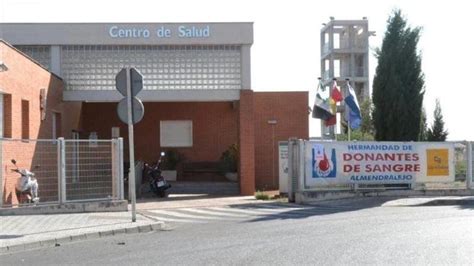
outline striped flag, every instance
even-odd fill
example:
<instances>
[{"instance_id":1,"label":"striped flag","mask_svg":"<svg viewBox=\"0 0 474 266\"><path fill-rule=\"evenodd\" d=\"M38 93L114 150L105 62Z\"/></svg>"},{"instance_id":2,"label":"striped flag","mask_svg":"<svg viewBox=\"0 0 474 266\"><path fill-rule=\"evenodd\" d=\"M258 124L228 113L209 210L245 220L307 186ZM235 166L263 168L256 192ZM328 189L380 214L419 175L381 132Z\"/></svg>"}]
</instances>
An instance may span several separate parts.
<instances>
[{"instance_id":1,"label":"striped flag","mask_svg":"<svg viewBox=\"0 0 474 266\"><path fill-rule=\"evenodd\" d=\"M347 81L348 94L344 100L347 108L346 109L346 120L349 121L350 125L352 129L356 129L360 127L362 117L361 116L360 108L358 102L357 97L354 90Z\"/></svg>"},{"instance_id":2,"label":"striped flag","mask_svg":"<svg viewBox=\"0 0 474 266\"><path fill-rule=\"evenodd\" d=\"M326 121L330 119L334 116L335 117L332 113L330 108L329 99L323 99L320 93L320 90L322 90L321 82L319 82L317 90L314 105L312 111L312 117Z\"/></svg>"},{"instance_id":3,"label":"striped flag","mask_svg":"<svg viewBox=\"0 0 474 266\"><path fill-rule=\"evenodd\" d=\"M334 116L325 121L325 126L332 126L336 125L337 121L337 116L336 118L337 110L337 102L341 102L343 99L342 95L337 86L337 84L336 80L334 80L332 89L331 90L331 96L329 99L330 106L330 110L333 115Z\"/></svg>"},{"instance_id":4,"label":"striped flag","mask_svg":"<svg viewBox=\"0 0 474 266\"><path fill-rule=\"evenodd\" d=\"M336 80L334 80L333 85L331 92L331 98L336 102L341 102L343 99L343 97L337 86L337 84Z\"/></svg>"}]
</instances>

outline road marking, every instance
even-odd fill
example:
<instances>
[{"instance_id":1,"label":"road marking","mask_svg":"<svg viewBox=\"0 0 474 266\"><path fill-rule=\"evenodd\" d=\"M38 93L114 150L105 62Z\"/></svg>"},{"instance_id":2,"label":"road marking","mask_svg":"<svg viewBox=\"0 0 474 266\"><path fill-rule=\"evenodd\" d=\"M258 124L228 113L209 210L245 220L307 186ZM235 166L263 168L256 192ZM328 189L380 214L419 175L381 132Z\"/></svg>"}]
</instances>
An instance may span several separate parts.
<instances>
[{"instance_id":1,"label":"road marking","mask_svg":"<svg viewBox=\"0 0 474 266\"><path fill-rule=\"evenodd\" d=\"M279 204L265 204L261 205L230 206L216 207L208 207L188 208L151 210L147 213L165 222L188 223L205 223L221 221L243 221L251 219L254 217L270 217L275 218L282 217L296 217L300 218L305 216L309 216L321 214L329 214L349 209L344 206L339 207L335 206L297 206L293 205L287 206Z\"/></svg>"},{"instance_id":2,"label":"road marking","mask_svg":"<svg viewBox=\"0 0 474 266\"><path fill-rule=\"evenodd\" d=\"M216 220L221 219L218 217L205 216L199 215L195 215L184 213L178 209L172 211L170 210L155 210L149 211L159 215L159 214L168 216L181 218L194 219Z\"/></svg>"},{"instance_id":3,"label":"road marking","mask_svg":"<svg viewBox=\"0 0 474 266\"><path fill-rule=\"evenodd\" d=\"M187 208L182 209L191 212L198 213L206 215L228 217L247 217L250 215L246 214L241 214L231 213L219 210L214 210L210 208L201 209Z\"/></svg>"}]
</instances>

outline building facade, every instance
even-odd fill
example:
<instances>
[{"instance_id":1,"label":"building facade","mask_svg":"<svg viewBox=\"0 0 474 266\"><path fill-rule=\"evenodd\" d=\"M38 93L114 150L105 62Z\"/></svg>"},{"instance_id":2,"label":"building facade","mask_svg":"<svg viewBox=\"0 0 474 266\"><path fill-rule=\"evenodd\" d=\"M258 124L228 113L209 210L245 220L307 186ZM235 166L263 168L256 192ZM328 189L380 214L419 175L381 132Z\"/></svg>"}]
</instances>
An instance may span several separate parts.
<instances>
[{"instance_id":1,"label":"building facade","mask_svg":"<svg viewBox=\"0 0 474 266\"><path fill-rule=\"evenodd\" d=\"M123 96L115 90L115 76L124 67L135 67L144 75L144 89L136 96L144 102L145 114L144 119L135 125L135 157L146 162L154 162L161 150L174 150L181 154L184 162L217 162L225 150L234 143L239 146L239 186L241 194L252 195L256 188L277 188L273 174L278 165L256 164L277 153L276 146L279 140L286 140L290 137L308 138L307 92L269 93L253 93L251 86L250 63L250 49L253 42L253 23L127 23L21 24L2 24L2 38L24 53L30 56L63 80L64 86L60 101L78 105L80 109L78 127L63 134L67 138L104 138L123 137L126 143L128 136L126 125L120 122L116 113L117 103ZM277 120L278 124L268 124L267 120ZM196 174L196 182L204 179ZM263 132L274 132L267 136Z\"/></svg>"}]
</instances>

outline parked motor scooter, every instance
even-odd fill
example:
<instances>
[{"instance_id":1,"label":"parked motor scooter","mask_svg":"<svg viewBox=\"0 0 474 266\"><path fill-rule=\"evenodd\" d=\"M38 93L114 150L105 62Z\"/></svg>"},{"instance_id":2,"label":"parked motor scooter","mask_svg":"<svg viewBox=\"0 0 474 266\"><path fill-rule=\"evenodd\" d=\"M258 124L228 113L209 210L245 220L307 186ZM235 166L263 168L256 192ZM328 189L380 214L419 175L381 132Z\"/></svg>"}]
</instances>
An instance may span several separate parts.
<instances>
[{"instance_id":1,"label":"parked motor scooter","mask_svg":"<svg viewBox=\"0 0 474 266\"><path fill-rule=\"evenodd\" d=\"M165 155L165 153L161 151L161 154L156 164L155 164L151 166L145 163L144 166L145 176L148 176L151 191L160 197L167 197L168 195L167 190L172 187L171 186L164 178L162 175L161 166L162 159Z\"/></svg>"},{"instance_id":2,"label":"parked motor scooter","mask_svg":"<svg viewBox=\"0 0 474 266\"><path fill-rule=\"evenodd\" d=\"M12 158L11 162L15 165L16 169L11 169L11 171L15 172L21 175L21 176L16 185L16 192L18 200L22 203L39 203L38 190L38 182L36 178L34 173L28 170L24 169L19 169L16 164L16 160ZM34 167L38 168L39 166Z\"/></svg>"}]
</instances>

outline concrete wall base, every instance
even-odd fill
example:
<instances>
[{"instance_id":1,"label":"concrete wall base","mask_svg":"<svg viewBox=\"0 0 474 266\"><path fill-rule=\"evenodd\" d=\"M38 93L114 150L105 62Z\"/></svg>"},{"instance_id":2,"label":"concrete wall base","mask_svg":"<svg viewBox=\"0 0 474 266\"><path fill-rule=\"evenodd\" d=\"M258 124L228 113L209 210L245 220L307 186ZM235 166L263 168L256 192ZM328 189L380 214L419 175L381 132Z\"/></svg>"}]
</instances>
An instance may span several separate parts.
<instances>
[{"instance_id":1,"label":"concrete wall base","mask_svg":"<svg viewBox=\"0 0 474 266\"><path fill-rule=\"evenodd\" d=\"M300 204L305 204L329 200L344 199L350 198L365 197L390 196L393 197L428 197L451 196L474 196L474 190L462 189L464 190L452 190L447 189L443 190L401 190L379 191L315 191L295 192L295 203Z\"/></svg>"},{"instance_id":2,"label":"concrete wall base","mask_svg":"<svg viewBox=\"0 0 474 266\"><path fill-rule=\"evenodd\" d=\"M72 213L95 212L111 212L128 211L128 202L125 200L115 200L113 201L100 201L80 202L61 204L42 205L12 208L0 208L0 216L15 215L36 215L49 214Z\"/></svg>"}]
</instances>

